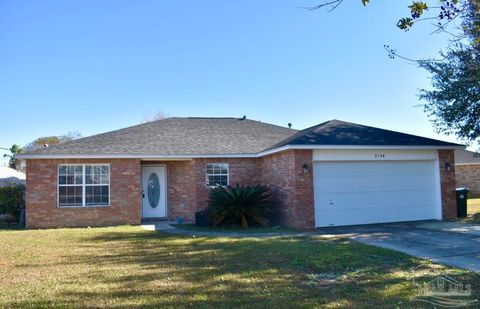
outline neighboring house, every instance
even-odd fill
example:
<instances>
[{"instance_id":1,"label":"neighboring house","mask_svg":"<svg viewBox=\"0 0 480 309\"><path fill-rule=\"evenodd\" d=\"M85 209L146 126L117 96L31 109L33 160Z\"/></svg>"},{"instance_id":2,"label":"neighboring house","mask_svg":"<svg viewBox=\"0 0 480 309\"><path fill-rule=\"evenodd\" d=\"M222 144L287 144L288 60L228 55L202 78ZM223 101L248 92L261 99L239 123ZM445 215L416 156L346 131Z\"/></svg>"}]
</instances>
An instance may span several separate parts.
<instances>
[{"instance_id":1,"label":"neighboring house","mask_svg":"<svg viewBox=\"0 0 480 309\"><path fill-rule=\"evenodd\" d=\"M470 190L469 196L480 196L480 154L478 153L466 150L455 150L455 173L456 183L457 187L464 187Z\"/></svg>"},{"instance_id":2,"label":"neighboring house","mask_svg":"<svg viewBox=\"0 0 480 309\"><path fill-rule=\"evenodd\" d=\"M8 186L14 184L25 184L25 173L20 172L7 166L0 166L0 187L3 187Z\"/></svg>"},{"instance_id":3,"label":"neighboring house","mask_svg":"<svg viewBox=\"0 0 480 309\"><path fill-rule=\"evenodd\" d=\"M27 160L26 220L28 228L138 224L145 219L160 219L175 220L178 216L193 222L195 212L207 207L209 188L218 185L249 185L262 184L271 188L274 200L287 226L305 229L330 226L450 218L456 218L454 149L464 149L461 145L335 120L329 121L301 131L243 118L179 118L173 117L80 139L19 155L18 158Z\"/></svg>"}]
</instances>

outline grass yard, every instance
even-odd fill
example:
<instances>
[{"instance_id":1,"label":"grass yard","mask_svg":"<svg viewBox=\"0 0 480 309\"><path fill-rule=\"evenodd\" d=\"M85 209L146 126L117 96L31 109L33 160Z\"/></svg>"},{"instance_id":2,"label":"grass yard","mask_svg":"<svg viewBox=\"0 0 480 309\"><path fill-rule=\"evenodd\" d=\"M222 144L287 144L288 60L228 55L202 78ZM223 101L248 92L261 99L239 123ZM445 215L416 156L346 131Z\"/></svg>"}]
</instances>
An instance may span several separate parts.
<instances>
[{"instance_id":1,"label":"grass yard","mask_svg":"<svg viewBox=\"0 0 480 309\"><path fill-rule=\"evenodd\" d=\"M122 227L102 228L0 231L0 306L8 308L42 308L46 307L145 308L169 307L222 308L242 307L261 308L400 308L423 307L423 303L411 303L410 298L415 292L411 280L414 273L411 269L422 262L415 258L392 251L359 244L343 239L297 238L218 238L177 236L142 230L138 227ZM474 273L444 267L443 271L464 282L472 284L472 290L478 293L480 281ZM433 279L435 272L421 275L422 280Z\"/></svg>"},{"instance_id":2,"label":"grass yard","mask_svg":"<svg viewBox=\"0 0 480 309\"><path fill-rule=\"evenodd\" d=\"M476 223L480 223L480 198L472 198L467 200L467 221Z\"/></svg>"},{"instance_id":3,"label":"grass yard","mask_svg":"<svg viewBox=\"0 0 480 309\"><path fill-rule=\"evenodd\" d=\"M240 227L225 227L221 226L215 227L207 227L197 226L194 224L171 224L175 227L183 230L203 232L227 232L244 233L248 234L249 233L297 233L298 231L290 228L284 227L273 228L265 227L249 227L248 229L244 229Z\"/></svg>"},{"instance_id":4,"label":"grass yard","mask_svg":"<svg viewBox=\"0 0 480 309\"><path fill-rule=\"evenodd\" d=\"M480 198L475 198L473 199L469 199L467 200L468 214L471 215L480 214Z\"/></svg>"}]
</instances>

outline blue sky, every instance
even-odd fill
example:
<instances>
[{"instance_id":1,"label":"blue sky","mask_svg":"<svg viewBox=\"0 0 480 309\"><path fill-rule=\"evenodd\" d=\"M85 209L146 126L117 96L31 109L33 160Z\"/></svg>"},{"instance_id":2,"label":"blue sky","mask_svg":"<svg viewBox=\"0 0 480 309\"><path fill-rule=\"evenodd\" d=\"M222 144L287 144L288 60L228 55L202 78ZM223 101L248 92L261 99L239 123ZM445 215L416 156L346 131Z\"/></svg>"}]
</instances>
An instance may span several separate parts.
<instances>
[{"instance_id":1,"label":"blue sky","mask_svg":"<svg viewBox=\"0 0 480 309\"><path fill-rule=\"evenodd\" d=\"M40 136L65 134L69 131L77 131L86 136L140 123L147 114L161 111L172 116L241 116L282 125L292 122L295 128L301 129L330 119L338 119L452 141L456 138L436 134L421 106L417 96L419 88L429 87L429 79L425 72L406 62L388 58L382 45L389 44L405 55L412 57L435 57L440 49L446 47L448 36L428 34L433 30L428 23L403 33L395 27L396 20L408 14L407 6L411 1L374 1L365 9L359 0L346 1L335 11L328 13L324 10L306 11L297 7L317 4L320 0L259 0L228 1L200 0L164 1L159 0L37 1L2 0L0 4L0 88L1 120L0 147L8 147L15 143L24 145Z\"/></svg>"}]
</instances>

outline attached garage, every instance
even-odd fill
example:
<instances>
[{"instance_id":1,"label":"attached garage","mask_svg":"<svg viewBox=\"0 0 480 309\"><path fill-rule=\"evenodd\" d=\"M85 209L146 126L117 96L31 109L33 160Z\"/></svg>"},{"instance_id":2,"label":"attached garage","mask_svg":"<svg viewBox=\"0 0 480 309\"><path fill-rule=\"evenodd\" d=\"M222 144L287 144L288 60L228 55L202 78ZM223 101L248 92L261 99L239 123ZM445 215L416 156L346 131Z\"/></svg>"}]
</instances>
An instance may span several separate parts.
<instances>
[{"instance_id":1,"label":"attached garage","mask_svg":"<svg viewBox=\"0 0 480 309\"><path fill-rule=\"evenodd\" d=\"M455 184L455 165L454 150L465 149L462 145L336 120L332 120L298 131L243 118L179 118L173 117L41 149L37 152L20 154L17 159L27 159L26 219L28 227L50 227L125 224L136 224L143 218L183 217L186 221L194 218L195 212L206 207L211 186L209 177L221 178L231 185L263 184L269 188L278 219L286 226L302 229L321 227L433 219L454 219L457 215ZM57 174L61 164L84 165L98 164L111 166L109 205L86 205L87 194L83 195L83 205L58 205L58 188L65 185ZM141 180L148 165L155 166L163 177L165 197L162 207L154 207L146 200L141 201ZM225 167L207 173L207 164ZM153 208L148 212L142 211L142 207ZM145 141L139 147L138 140Z\"/></svg>"},{"instance_id":2,"label":"attached garage","mask_svg":"<svg viewBox=\"0 0 480 309\"><path fill-rule=\"evenodd\" d=\"M320 227L395 222L436 219L442 219L439 168L437 151L431 150L379 150L314 150L313 155L315 226Z\"/></svg>"}]
</instances>

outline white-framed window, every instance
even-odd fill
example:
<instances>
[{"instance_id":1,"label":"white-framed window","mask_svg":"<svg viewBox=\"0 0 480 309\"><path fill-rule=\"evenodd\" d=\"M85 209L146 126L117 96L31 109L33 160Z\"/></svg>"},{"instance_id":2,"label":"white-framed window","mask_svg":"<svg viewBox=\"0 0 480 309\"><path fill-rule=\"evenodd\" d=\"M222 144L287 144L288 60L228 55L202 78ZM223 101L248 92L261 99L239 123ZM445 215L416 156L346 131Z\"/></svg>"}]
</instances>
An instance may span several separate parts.
<instances>
[{"instance_id":1,"label":"white-framed window","mask_svg":"<svg viewBox=\"0 0 480 309\"><path fill-rule=\"evenodd\" d=\"M58 207L77 207L100 206L109 206L110 202L110 164L60 164L58 167Z\"/></svg>"},{"instance_id":2,"label":"white-framed window","mask_svg":"<svg viewBox=\"0 0 480 309\"><path fill-rule=\"evenodd\" d=\"M218 186L228 186L229 184L229 167L228 163L210 163L206 164L206 176L207 186L213 187Z\"/></svg>"}]
</instances>

